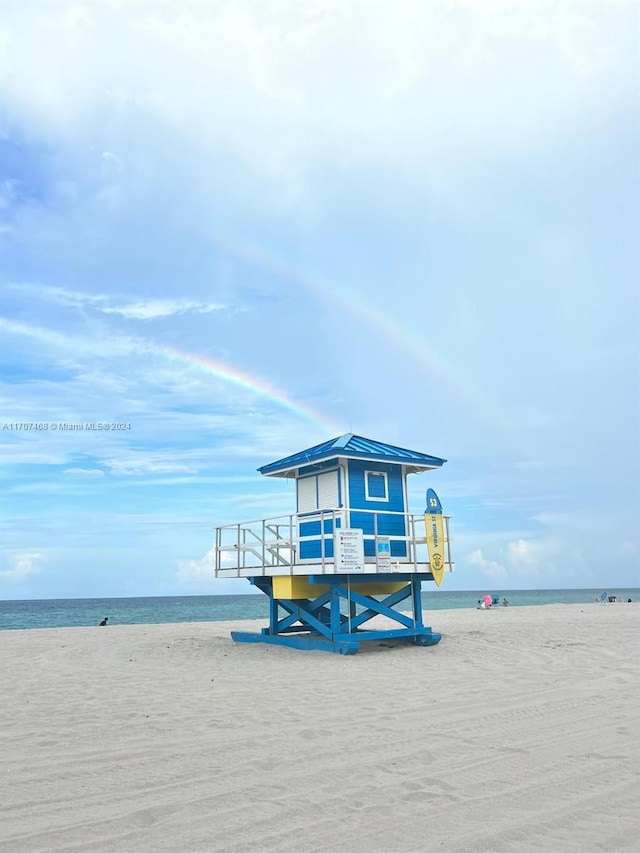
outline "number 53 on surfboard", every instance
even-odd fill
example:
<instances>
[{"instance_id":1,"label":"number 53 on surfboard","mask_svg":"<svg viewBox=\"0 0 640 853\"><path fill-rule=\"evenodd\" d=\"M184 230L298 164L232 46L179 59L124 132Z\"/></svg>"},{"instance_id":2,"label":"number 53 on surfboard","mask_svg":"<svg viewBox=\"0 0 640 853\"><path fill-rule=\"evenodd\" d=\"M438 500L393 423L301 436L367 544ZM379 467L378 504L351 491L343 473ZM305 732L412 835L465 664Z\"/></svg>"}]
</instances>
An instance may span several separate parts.
<instances>
[{"instance_id":1,"label":"number 53 on surfboard","mask_svg":"<svg viewBox=\"0 0 640 853\"><path fill-rule=\"evenodd\" d=\"M434 489L428 489L426 495L425 526L426 540L431 571L435 582L439 588L443 579L445 564L445 545L444 522L441 503Z\"/></svg>"}]
</instances>

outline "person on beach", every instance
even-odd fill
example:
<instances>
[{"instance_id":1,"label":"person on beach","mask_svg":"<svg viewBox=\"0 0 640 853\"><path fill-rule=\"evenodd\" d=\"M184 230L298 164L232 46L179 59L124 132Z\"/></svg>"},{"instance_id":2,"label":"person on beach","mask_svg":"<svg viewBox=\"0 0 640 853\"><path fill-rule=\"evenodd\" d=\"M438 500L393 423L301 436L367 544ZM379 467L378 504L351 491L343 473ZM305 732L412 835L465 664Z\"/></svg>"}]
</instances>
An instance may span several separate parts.
<instances>
[{"instance_id":1,"label":"person on beach","mask_svg":"<svg viewBox=\"0 0 640 853\"><path fill-rule=\"evenodd\" d=\"M509 606L509 601L504 597L502 602L502 606L505 607Z\"/></svg>"},{"instance_id":2,"label":"person on beach","mask_svg":"<svg viewBox=\"0 0 640 853\"><path fill-rule=\"evenodd\" d=\"M486 604L484 600L482 599L480 600L478 600L477 610L478 609L486 609Z\"/></svg>"},{"instance_id":3,"label":"person on beach","mask_svg":"<svg viewBox=\"0 0 640 853\"><path fill-rule=\"evenodd\" d=\"M105 617L99 624L99 626L107 626L108 618L109 617Z\"/></svg>"}]
</instances>

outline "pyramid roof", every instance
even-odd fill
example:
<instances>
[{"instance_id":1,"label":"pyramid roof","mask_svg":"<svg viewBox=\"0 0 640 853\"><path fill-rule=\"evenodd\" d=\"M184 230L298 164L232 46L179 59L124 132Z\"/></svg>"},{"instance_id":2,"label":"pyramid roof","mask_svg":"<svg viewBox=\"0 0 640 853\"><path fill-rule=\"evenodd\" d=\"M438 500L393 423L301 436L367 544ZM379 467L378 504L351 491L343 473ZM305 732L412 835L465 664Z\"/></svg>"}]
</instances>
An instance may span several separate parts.
<instances>
[{"instance_id":1,"label":"pyramid roof","mask_svg":"<svg viewBox=\"0 0 640 853\"><path fill-rule=\"evenodd\" d=\"M391 445L349 433L301 451L259 468L259 472L266 476L295 477L297 468L334 458L358 459L401 464L411 473L440 467L447 461L445 459Z\"/></svg>"}]
</instances>

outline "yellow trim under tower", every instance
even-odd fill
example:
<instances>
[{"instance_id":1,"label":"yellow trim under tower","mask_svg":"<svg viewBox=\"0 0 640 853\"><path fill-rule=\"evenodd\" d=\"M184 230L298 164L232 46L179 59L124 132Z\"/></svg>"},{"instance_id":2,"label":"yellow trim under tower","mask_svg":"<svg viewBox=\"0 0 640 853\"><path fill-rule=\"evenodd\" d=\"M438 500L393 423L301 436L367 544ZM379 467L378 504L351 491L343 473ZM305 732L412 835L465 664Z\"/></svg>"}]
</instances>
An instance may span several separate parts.
<instances>
[{"instance_id":1,"label":"yellow trim under tower","mask_svg":"<svg viewBox=\"0 0 640 853\"><path fill-rule=\"evenodd\" d=\"M274 576L273 581L273 597L279 599L306 599L315 598L328 590L330 586L322 584L310 584L306 576ZM377 581L355 582L351 575L351 585L354 590L363 595L388 595L408 585L406 581L386 582Z\"/></svg>"}]
</instances>

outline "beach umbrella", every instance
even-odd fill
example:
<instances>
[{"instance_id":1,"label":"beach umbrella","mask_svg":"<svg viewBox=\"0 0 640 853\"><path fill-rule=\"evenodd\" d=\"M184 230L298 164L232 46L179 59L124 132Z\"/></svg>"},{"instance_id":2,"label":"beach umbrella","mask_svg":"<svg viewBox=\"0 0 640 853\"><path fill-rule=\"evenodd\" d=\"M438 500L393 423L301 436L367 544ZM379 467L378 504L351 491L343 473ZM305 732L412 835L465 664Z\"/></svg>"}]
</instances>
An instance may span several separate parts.
<instances>
[{"instance_id":1,"label":"beach umbrella","mask_svg":"<svg viewBox=\"0 0 640 853\"><path fill-rule=\"evenodd\" d=\"M490 607L492 604L492 598L490 595L486 594L484 597L484 602L487 607Z\"/></svg>"}]
</instances>

